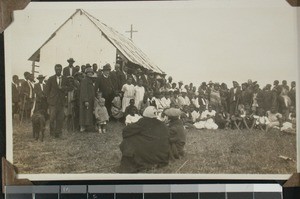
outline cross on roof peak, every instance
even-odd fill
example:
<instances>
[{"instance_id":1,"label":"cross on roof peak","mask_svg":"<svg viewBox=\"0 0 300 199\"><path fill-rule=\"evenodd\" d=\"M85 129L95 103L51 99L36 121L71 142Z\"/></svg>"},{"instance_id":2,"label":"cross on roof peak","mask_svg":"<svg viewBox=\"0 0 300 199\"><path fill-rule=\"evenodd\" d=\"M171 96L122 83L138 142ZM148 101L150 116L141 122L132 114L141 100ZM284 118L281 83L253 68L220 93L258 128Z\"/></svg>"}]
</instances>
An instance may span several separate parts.
<instances>
[{"instance_id":1,"label":"cross on roof peak","mask_svg":"<svg viewBox=\"0 0 300 199\"><path fill-rule=\"evenodd\" d=\"M133 30L133 26L132 23L129 31L124 31L130 33L130 38L132 41L133 35L133 33L138 32L137 30Z\"/></svg>"}]
</instances>

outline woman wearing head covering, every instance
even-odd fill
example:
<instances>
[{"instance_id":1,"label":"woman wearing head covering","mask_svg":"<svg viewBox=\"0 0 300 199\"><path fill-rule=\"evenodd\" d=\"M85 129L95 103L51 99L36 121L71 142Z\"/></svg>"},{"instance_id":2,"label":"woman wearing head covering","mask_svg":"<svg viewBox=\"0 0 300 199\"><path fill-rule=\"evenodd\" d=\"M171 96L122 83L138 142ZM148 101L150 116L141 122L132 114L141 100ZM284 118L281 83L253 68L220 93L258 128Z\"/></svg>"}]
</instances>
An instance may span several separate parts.
<instances>
[{"instance_id":1,"label":"woman wearing head covering","mask_svg":"<svg viewBox=\"0 0 300 199\"><path fill-rule=\"evenodd\" d=\"M80 89L80 98L79 100L80 104L79 117L80 131L82 132L94 125L93 120L94 103L95 95L95 89L93 83L92 77L94 73L92 69L88 68L87 70L86 68L86 76L81 80Z\"/></svg>"},{"instance_id":2,"label":"woman wearing head covering","mask_svg":"<svg viewBox=\"0 0 300 199\"><path fill-rule=\"evenodd\" d=\"M164 114L167 115L169 120L170 120L169 127L170 136L171 154L170 154L172 159L177 159L183 156L184 156L184 148L186 141L186 135L184 130L184 126L182 120L180 119L179 118L181 114L181 110L179 109L174 108L170 108L165 110Z\"/></svg>"},{"instance_id":3,"label":"woman wearing head covering","mask_svg":"<svg viewBox=\"0 0 300 199\"><path fill-rule=\"evenodd\" d=\"M152 106L148 106L143 113L143 117L138 122L129 125L124 128L122 134L123 140L120 145L120 149L122 153L121 163L119 169L119 173L136 173L146 169L151 168L155 166L164 166L168 164L169 158L169 132L167 126L162 122L156 119L156 109Z\"/></svg>"}]
</instances>

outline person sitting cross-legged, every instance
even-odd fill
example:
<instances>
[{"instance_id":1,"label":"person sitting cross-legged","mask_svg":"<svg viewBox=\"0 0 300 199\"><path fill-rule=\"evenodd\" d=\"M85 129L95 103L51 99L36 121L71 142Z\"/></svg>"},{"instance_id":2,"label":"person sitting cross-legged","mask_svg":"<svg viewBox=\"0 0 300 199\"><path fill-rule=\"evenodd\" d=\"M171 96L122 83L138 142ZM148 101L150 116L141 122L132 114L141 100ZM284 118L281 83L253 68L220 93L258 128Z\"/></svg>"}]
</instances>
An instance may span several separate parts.
<instances>
[{"instance_id":1,"label":"person sitting cross-legged","mask_svg":"<svg viewBox=\"0 0 300 199\"><path fill-rule=\"evenodd\" d=\"M228 129L230 125L230 114L227 112L225 110L223 106L220 107L220 112L216 114L215 120L217 125L218 125L219 129Z\"/></svg>"},{"instance_id":2,"label":"person sitting cross-legged","mask_svg":"<svg viewBox=\"0 0 300 199\"><path fill-rule=\"evenodd\" d=\"M277 108L273 106L270 111L267 111L267 116L269 120L270 123L268 124L267 125L266 131L268 131L273 128L277 129L281 129L279 128L282 127L282 114L278 113L276 109Z\"/></svg>"}]
</instances>

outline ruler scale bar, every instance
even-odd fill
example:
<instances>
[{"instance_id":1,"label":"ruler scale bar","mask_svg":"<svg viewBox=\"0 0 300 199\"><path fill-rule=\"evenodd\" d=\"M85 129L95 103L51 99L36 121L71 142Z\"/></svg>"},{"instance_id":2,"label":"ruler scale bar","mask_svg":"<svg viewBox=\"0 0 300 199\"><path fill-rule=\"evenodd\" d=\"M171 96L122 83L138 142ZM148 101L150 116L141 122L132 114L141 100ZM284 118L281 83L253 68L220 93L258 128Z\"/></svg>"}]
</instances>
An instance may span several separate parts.
<instances>
[{"instance_id":1,"label":"ruler scale bar","mask_svg":"<svg viewBox=\"0 0 300 199\"><path fill-rule=\"evenodd\" d=\"M237 199L241 198L246 199L282 199L282 187L278 184L170 184L146 184L144 185L71 185L49 186L6 186L5 189L6 199Z\"/></svg>"}]
</instances>

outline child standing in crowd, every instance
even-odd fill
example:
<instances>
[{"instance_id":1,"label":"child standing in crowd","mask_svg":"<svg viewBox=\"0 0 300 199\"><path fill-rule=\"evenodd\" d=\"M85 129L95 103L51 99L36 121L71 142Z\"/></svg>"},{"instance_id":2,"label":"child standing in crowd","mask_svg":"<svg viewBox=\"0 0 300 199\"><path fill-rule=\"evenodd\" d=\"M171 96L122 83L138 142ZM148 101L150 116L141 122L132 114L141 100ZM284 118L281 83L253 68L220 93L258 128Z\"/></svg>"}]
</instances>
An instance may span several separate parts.
<instances>
[{"instance_id":1,"label":"child standing in crowd","mask_svg":"<svg viewBox=\"0 0 300 199\"><path fill-rule=\"evenodd\" d=\"M115 96L112 102L112 106L111 109L112 117L116 119L119 119L123 117L122 107L121 94L120 92L116 91L115 94Z\"/></svg>"},{"instance_id":2,"label":"child standing in crowd","mask_svg":"<svg viewBox=\"0 0 300 199\"><path fill-rule=\"evenodd\" d=\"M127 82L127 83L123 85L121 90L123 93L122 108L122 112L125 112L126 107L129 105L129 101L132 99L134 99L135 88L133 84L132 83L132 77L128 77Z\"/></svg>"},{"instance_id":3,"label":"child standing in crowd","mask_svg":"<svg viewBox=\"0 0 300 199\"><path fill-rule=\"evenodd\" d=\"M143 100L145 92L145 88L143 86L143 81L144 80L140 79L139 78L138 83L134 88L135 104L135 105L139 111L141 108L141 104Z\"/></svg>"},{"instance_id":4,"label":"child standing in crowd","mask_svg":"<svg viewBox=\"0 0 300 199\"><path fill-rule=\"evenodd\" d=\"M106 133L106 125L109 119L109 116L107 110L105 106L105 100L102 96L102 93L98 91L97 96L95 99L94 106L94 112L96 120L96 123L98 130L99 133Z\"/></svg>"}]
</instances>

